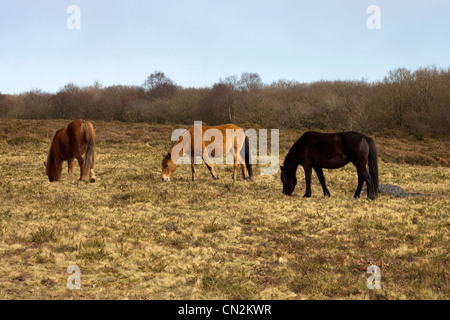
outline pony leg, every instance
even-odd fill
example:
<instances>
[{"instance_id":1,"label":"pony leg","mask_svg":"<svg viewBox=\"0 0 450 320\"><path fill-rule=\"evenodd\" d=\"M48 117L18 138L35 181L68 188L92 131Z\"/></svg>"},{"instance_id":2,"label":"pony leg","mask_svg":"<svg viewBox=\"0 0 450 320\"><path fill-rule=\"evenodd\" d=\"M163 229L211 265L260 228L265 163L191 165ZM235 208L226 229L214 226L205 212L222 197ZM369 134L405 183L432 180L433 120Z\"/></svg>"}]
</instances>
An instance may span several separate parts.
<instances>
[{"instance_id":1,"label":"pony leg","mask_svg":"<svg viewBox=\"0 0 450 320\"><path fill-rule=\"evenodd\" d=\"M95 173L93 168L91 168L90 171L90 177L89 181L91 182L95 182L96 180Z\"/></svg>"},{"instance_id":2,"label":"pony leg","mask_svg":"<svg viewBox=\"0 0 450 320\"><path fill-rule=\"evenodd\" d=\"M311 166L307 166L303 165L304 171L305 173L306 189L304 197L311 197L311 182L312 168Z\"/></svg>"},{"instance_id":3,"label":"pony leg","mask_svg":"<svg viewBox=\"0 0 450 320\"><path fill-rule=\"evenodd\" d=\"M246 165L245 160L242 156L243 155L239 154L238 155L239 162L235 162L235 171L237 171L237 167L241 166L242 170L243 179L246 180L250 180L251 178L247 169ZM237 172L236 173L237 175Z\"/></svg>"},{"instance_id":4,"label":"pony leg","mask_svg":"<svg viewBox=\"0 0 450 320\"><path fill-rule=\"evenodd\" d=\"M322 168L318 167L314 167L314 171L315 171L318 177L319 181L321 184L325 198L326 196L330 197L331 195L328 189L327 189L325 180Z\"/></svg>"},{"instance_id":5,"label":"pony leg","mask_svg":"<svg viewBox=\"0 0 450 320\"><path fill-rule=\"evenodd\" d=\"M68 173L71 180L73 180L74 179L73 174L74 163L74 159L69 159L68 162Z\"/></svg>"},{"instance_id":6,"label":"pony leg","mask_svg":"<svg viewBox=\"0 0 450 320\"><path fill-rule=\"evenodd\" d=\"M92 153L92 157L90 169L89 175L90 177L89 181L92 182L92 183L96 181L96 179L94 169L94 153Z\"/></svg>"},{"instance_id":7,"label":"pony leg","mask_svg":"<svg viewBox=\"0 0 450 320\"><path fill-rule=\"evenodd\" d=\"M77 155L76 158L78 162L80 169L80 180L82 181L87 179L85 170L84 169L84 161L81 155Z\"/></svg>"},{"instance_id":8,"label":"pony leg","mask_svg":"<svg viewBox=\"0 0 450 320\"><path fill-rule=\"evenodd\" d=\"M232 150L234 166L232 179L234 182L237 178L237 174L239 167L238 160L237 147L235 143L233 143L232 146L233 147L229 149ZM223 152L226 153L226 150Z\"/></svg>"},{"instance_id":9,"label":"pony leg","mask_svg":"<svg viewBox=\"0 0 450 320\"><path fill-rule=\"evenodd\" d=\"M80 169L80 181L83 181L88 180L89 177L88 176L89 172L86 172L89 170L86 170L84 164L85 164L85 160L83 158L81 151L81 149L78 144L76 140L76 138L74 141L70 141L70 145L74 153L74 157L77 159Z\"/></svg>"},{"instance_id":10,"label":"pony leg","mask_svg":"<svg viewBox=\"0 0 450 320\"><path fill-rule=\"evenodd\" d=\"M244 181L245 180L251 180L251 178L248 172L247 168L245 164L241 164L242 173Z\"/></svg>"},{"instance_id":11,"label":"pony leg","mask_svg":"<svg viewBox=\"0 0 450 320\"><path fill-rule=\"evenodd\" d=\"M214 168L212 164L212 162L206 154L205 156L204 154L203 159L214 180L218 180L219 178L217 174L215 172Z\"/></svg>"},{"instance_id":12,"label":"pony leg","mask_svg":"<svg viewBox=\"0 0 450 320\"><path fill-rule=\"evenodd\" d=\"M237 178L237 173L239 168L239 164L235 163L234 166L233 177L231 178L235 181Z\"/></svg>"},{"instance_id":13,"label":"pony leg","mask_svg":"<svg viewBox=\"0 0 450 320\"><path fill-rule=\"evenodd\" d=\"M366 183L367 189L367 197L372 200L376 199L375 198L375 197L372 193L372 188L371 177L367 169L365 169L362 175L363 178Z\"/></svg>"},{"instance_id":14,"label":"pony leg","mask_svg":"<svg viewBox=\"0 0 450 320\"><path fill-rule=\"evenodd\" d=\"M357 173L358 177L358 185L355 194L354 193L354 198L360 198L360 193L362 189L364 183L364 179L363 179L362 175L358 169Z\"/></svg>"},{"instance_id":15,"label":"pony leg","mask_svg":"<svg viewBox=\"0 0 450 320\"><path fill-rule=\"evenodd\" d=\"M191 161L192 177L192 181L195 181L196 179L196 169L195 160L195 156L191 156Z\"/></svg>"},{"instance_id":16,"label":"pony leg","mask_svg":"<svg viewBox=\"0 0 450 320\"><path fill-rule=\"evenodd\" d=\"M208 164L206 164L206 165L210 172L214 180L218 180L219 178L217 174L216 174L213 166Z\"/></svg>"},{"instance_id":17,"label":"pony leg","mask_svg":"<svg viewBox=\"0 0 450 320\"><path fill-rule=\"evenodd\" d=\"M235 149L234 158L234 163L233 180L235 181L237 179L237 175L239 168L238 155ZM244 178L245 180L245 177Z\"/></svg>"},{"instance_id":18,"label":"pony leg","mask_svg":"<svg viewBox=\"0 0 450 320\"><path fill-rule=\"evenodd\" d=\"M357 198L360 196L360 193L364 182L366 182L367 190L367 197L372 200L376 199L375 198L375 197L372 193L371 182L371 178L369 173L367 170L365 161L360 161L357 165L355 164L358 174L358 186L355 193L354 197Z\"/></svg>"}]
</instances>

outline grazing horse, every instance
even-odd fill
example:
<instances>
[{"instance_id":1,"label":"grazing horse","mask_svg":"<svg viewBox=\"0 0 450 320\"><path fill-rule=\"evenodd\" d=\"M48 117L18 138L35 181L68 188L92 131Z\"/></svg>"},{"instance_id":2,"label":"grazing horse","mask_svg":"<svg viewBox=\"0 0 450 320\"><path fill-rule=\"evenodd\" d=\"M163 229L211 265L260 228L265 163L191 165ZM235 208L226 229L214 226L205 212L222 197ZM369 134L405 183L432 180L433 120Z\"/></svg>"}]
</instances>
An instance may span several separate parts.
<instances>
[{"instance_id":1,"label":"grazing horse","mask_svg":"<svg viewBox=\"0 0 450 320\"><path fill-rule=\"evenodd\" d=\"M44 163L46 167L46 173L50 182L59 181L61 176L63 160L68 162L68 174L73 181L73 167L74 159L77 159L80 169L80 180L88 180L95 183L94 162L95 132L93 127L90 122L82 120L75 120L69 124L66 128L59 129L55 134L50 145L47 159ZM83 154L86 157L83 159Z\"/></svg>"},{"instance_id":2,"label":"grazing horse","mask_svg":"<svg viewBox=\"0 0 450 320\"><path fill-rule=\"evenodd\" d=\"M196 173L195 156L201 156L211 174L213 179L217 180L218 176L215 172L213 162L208 154L208 149L211 148L210 144L216 142L216 146L211 152L211 156L215 158L222 157L232 150L233 155L234 167L233 180L236 180L239 167L241 165L244 180L253 180L252 168L250 163L249 144L248 138L244 133L243 129L233 124L225 124L211 127L207 126L195 126L190 127L178 140L172 147L167 154L163 154L161 180L167 182L172 178L173 174L177 167L177 160L185 153L189 153L191 159L192 181L196 181ZM221 134L223 145L216 141L217 137L212 141L207 141L205 133L209 131ZM233 136L227 140L225 136L231 132ZM195 142L196 138L202 142ZM241 155L245 151L245 156Z\"/></svg>"},{"instance_id":3,"label":"grazing horse","mask_svg":"<svg viewBox=\"0 0 450 320\"><path fill-rule=\"evenodd\" d=\"M330 193L326 186L322 168L333 169L340 168L351 162L356 166L358 178L358 185L353 198L359 198L363 183L367 183L367 197L373 200L378 196L379 189L378 184L378 175L377 152L374 140L358 132L322 133L310 131L302 135L293 145L289 151L281 167L281 180L283 184L283 193L290 196L293 192L297 182L296 175L297 168L299 164L303 166L305 174L306 184L306 191L304 197L311 197L311 177L312 169L314 169L322 186L324 196L330 196ZM367 171L366 164L369 168L369 172Z\"/></svg>"}]
</instances>

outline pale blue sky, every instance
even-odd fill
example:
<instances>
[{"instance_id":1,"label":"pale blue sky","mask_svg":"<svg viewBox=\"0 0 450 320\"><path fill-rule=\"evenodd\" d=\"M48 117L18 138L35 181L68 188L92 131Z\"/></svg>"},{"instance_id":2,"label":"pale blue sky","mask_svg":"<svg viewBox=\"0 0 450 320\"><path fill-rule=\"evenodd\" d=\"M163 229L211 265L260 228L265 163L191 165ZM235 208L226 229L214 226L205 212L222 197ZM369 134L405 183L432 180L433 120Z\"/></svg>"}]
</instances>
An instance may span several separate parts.
<instances>
[{"instance_id":1,"label":"pale blue sky","mask_svg":"<svg viewBox=\"0 0 450 320\"><path fill-rule=\"evenodd\" d=\"M156 70L162 71L176 83L185 87L211 86L221 78L246 72L257 72L265 84L282 79L309 82L320 80L382 80L388 71L400 67L414 69L427 66L450 67L450 0L412 1L376 0L307 1L291 0L167 0L163 1L107 0L88 1L80 0L19 0L11 1L1 0L0 5L0 93L17 93L35 89L56 92L69 81L81 86L92 85L96 79L105 86L117 84L128 85L141 85L147 76ZM368 5L378 5L381 10L381 30L369 30L365 24L369 16L366 12ZM69 15L65 12L69 5L77 5L81 10L81 30L70 30L65 26Z\"/></svg>"}]
</instances>

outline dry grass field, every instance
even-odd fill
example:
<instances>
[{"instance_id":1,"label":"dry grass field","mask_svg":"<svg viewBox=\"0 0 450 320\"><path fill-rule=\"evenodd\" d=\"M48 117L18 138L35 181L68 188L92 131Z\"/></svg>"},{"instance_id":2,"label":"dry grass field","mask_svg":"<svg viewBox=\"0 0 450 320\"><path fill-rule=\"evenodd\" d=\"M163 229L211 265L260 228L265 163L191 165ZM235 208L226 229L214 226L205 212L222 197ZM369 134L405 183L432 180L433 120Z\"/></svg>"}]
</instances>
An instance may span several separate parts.
<instances>
[{"instance_id":1,"label":"dry grass field","mask_svg":"<svg viewBox=\"0 0 450 320\"><path fill-rule=\"evenodd\" d=\"M351 200L357 184L356 170L350 165L341 169L324 171L332 198L324 198L317 178L313 173L312 198L303 199L304 187L303 170L298 172L299 183L292 197L283 196L279 175L261 176L256 166L254 182L232 181L232 166L218 166L219 181L213 181L204 165L199 166L198 180L192 183L190 165L180 165L170 183L160 181L162 153L169 150L171 132L180 126L119 123L115 122L93 122L97 134L96 157L96 182L92 184L69 180L65 163L62 181L49 184L43 165L53 132L69 123L62 120L41 121L0 119L0 299L450 299L449 231L450 227L450 140L417 140L390 132L373 136L379 150L380 183L392 183L410 191L430 195L426 197L395 198L383 195L373 202L365 198ZM304 131L280 130L280 162L292 144ZM368 290L366 268L373 264L380 266L382 274L380 290ZM81 269L81 290L68 290L66 268L75 264ZM80 173L76 165L75 176Z\"/></svg>"}]
</instances>

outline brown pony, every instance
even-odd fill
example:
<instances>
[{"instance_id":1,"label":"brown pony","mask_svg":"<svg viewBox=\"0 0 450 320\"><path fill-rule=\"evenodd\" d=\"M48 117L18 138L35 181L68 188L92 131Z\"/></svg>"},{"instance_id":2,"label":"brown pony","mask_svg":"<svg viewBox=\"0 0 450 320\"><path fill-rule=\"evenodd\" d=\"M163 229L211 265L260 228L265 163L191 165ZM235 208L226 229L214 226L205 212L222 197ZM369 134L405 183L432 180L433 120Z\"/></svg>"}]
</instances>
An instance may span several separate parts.
<instances>
[{"instance_id":1,"label":"brown pony","mask_svg":"<svg viewBox=\"0 0 450 320\"><path fill-rule=\"evenodd\" d=\"M75 120L66 127L58 130L55 134L50 145L47 159L44 163L46 167L46 173L50 182L59 181L61 176L63 160L68 162L68 174L73 181L73 164L75 157L80 167L80 180L88 180L95 183L94 162L95 132L91 123L84 120ZM82 157L85 153L85 159Z\"/></svg>"},{"instance_id":2,"label":"brown pony","mask_svg":"<svg viewBox=\"0 0 450 320\"><path fill-rule=\"evenodd\" d=\"M215 172L212 160L208 154L208 150L204 150L212 143L214 143L216 138L212 141L208 141L204 133L212 128L216 133L220 132L223 141L223 145L216 145L220 148L214 148L211 152L211 157L222 157L232 150L233 155L234 167L233 180L236 180L239 167L241 165L244 180L253 180L252 168L250 163L249 142L243 129L233 124L225 124L216 126L198 126L199 128L195 130L195 125L189 128L178 140L172 147L167 154L163 154L161 180L167 182L172 178L173 174L177 167L177 160L185 153L190 153L192 173L192 181L196 180L196 173L195 156L201 156L211 174L213 179L217 180L218 176ZM197 135L196 131L201 135L201 143L196 142L193 138ZM234 135L230 139L226 139L227 129Z\"/></svg>"}]
</instances>

